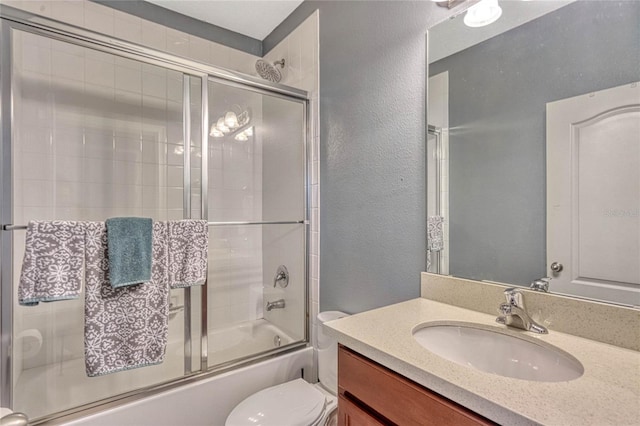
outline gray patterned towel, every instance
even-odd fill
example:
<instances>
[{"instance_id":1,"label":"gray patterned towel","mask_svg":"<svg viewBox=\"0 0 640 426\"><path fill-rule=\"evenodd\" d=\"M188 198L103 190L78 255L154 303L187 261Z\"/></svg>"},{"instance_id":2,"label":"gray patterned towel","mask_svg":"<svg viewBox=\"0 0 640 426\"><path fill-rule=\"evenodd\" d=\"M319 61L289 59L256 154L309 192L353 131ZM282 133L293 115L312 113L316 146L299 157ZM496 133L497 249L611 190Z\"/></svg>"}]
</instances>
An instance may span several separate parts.
<instances>
[{"instance_id":1,"label":"gray patterned towel","mask_svg":"<svg viewBox=\"0 0 640 426\"><path fill-rule=\"evenodd\" d=\"M67 221L30 221L27 228L25 252L18 289L19 304L25 306L34 306L41 302L47 302L72 299L78 298L81 289L84 255L84 226L83 222Z\"/></svg>"},{"instance_id":2,"label":"gray patterned towel","mask_svg":"<svg viewBox=\"0 0 640 426\"><path fill-rule=\"evenodd\" d=\"M197 285L202 285L206 281L208 252L208 228L207 221L203 220L176 220L174 221L168 221L169 240L169 284L171 288L179 288Z\"/></svg>"},{"instance_id":3,"label":"gray patterned towel","mask_svg":"<svg viewBox=\"0 0 640 426\"><path fill-rule=\"evenodd\" d=\"M106 226L103 222L88 222L86 228L85 284L86 288L85 305L85 361L87 376L93 377L150 365L162 363L164 359L168 333L168 310L169 288L167 280L167 222L157 222L153 224L152 269L151 282L114 289L109 282L108 271L108 256Z\"/></svg>"}]
</instances>

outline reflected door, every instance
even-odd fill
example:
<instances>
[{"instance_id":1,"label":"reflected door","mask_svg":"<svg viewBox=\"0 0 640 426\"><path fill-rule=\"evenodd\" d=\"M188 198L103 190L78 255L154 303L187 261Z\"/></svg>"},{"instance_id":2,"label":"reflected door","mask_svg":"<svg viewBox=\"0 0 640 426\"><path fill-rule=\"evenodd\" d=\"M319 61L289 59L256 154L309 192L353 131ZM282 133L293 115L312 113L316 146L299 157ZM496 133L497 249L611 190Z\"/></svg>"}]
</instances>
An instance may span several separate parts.
<instances>
[{"instance_id":1,"label":"reflected door","mask_svg":"<svg viewBox=\"0 0 640 426\"><path fill-rule=\"evenodd\" d=\"M551 291L566 293L640 306L640 136L640 87L635 83L547 104L547 266L551 275Z\"/></svg>"}]
</instances>

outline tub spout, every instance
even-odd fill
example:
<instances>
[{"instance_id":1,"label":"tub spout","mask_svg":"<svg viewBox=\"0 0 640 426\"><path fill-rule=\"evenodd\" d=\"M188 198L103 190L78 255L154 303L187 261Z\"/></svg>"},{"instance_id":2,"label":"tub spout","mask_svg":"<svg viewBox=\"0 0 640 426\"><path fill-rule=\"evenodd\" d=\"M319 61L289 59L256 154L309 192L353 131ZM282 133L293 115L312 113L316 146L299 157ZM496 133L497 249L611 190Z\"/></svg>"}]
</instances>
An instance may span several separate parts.
<instances>
[{"instance_id":1,"label":"tub spout","mask_svg":"<svg viewBox=\"0 0 640 426\"><path fill-rule=\"evenodd\" d=\"M267 302L266 309L268 311L270 311L274 309L284 309L285 307L285 301L284 299L280 299L275 301L269 302Z\"/></svg>"},{"instance_id":2,"label":"tub spout","mask_svg":"<svg viewBox=\"0 0 640 426\"><path fill-rule=\"evenodd\" d=\"M26 415L18 412L15 412L4 416L0 420L0 426L26 426L30 423Z\"/></svg>"}]
</instances>

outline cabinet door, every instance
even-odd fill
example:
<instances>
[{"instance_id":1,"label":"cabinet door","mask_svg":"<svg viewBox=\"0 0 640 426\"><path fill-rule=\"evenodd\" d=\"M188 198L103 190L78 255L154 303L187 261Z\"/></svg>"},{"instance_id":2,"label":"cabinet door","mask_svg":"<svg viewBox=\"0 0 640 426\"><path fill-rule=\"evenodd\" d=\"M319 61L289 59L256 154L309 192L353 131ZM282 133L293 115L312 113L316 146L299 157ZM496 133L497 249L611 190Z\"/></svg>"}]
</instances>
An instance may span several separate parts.
<instances>
[{"instance_id":1,"label":"cabinet door","mask_svg":"<svg viewBox=\"0 0 640 426\"><path fill-rule=\"evenodd\" d=\"M382 426L385 424L380 422L362 409L341 395L339 397L338 426Z\"/></svg>"},{"instance_id":2,"label":"cabinet door","mask_svg":"<svg viewBox=\"0 0 640 426\"><path fill-rule=\"evenodd\" d=\"M349 401L359 401L371 413L381 419L388 419L388 423L406 426L469 426L492 425L492 422L426 388L340 345L338 357L338 375L340 399L339 404L343 403L343 398Z\"/></svg>"}]
</instances>

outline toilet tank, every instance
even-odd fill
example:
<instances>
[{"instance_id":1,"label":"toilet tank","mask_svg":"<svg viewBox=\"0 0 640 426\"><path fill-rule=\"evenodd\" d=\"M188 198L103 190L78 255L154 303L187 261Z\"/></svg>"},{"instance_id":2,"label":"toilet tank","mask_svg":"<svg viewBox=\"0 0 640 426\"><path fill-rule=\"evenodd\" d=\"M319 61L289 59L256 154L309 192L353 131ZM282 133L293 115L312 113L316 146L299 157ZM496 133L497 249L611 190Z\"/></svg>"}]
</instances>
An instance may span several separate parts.
<instances>
[{"instance_id":1,"label":"toilet tank","mask_svg":"<svg viewBox=\"0 0 640 426\"><path fill-rule=\"evenodd\" d=\"M332 393L337 395L337 340L324 332L322 324L326 322L349 316L348 314L338 311L327 311L318 313L316 327L318 362L318 374L319 380L323 387Z\"/></svg>"}]
</instances>

